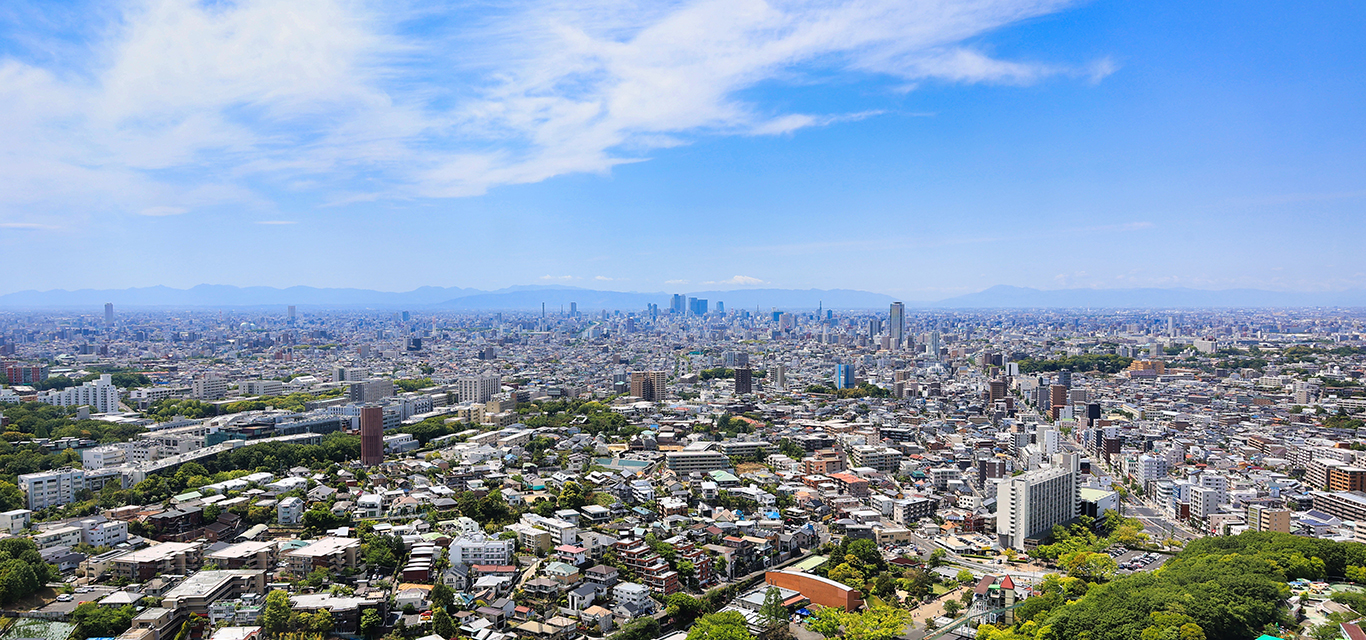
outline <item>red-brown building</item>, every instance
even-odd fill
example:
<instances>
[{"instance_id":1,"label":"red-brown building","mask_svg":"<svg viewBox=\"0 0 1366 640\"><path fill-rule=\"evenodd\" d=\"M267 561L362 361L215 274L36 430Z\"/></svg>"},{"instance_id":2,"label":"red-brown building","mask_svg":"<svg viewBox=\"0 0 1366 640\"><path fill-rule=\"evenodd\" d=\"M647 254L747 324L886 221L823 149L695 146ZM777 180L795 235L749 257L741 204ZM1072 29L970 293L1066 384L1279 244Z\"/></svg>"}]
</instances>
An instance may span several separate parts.
<instances>
[{"instance_id":1,"label":"red-brown building","mask_svg":"<svg viewBox=\"0 0 1366 640\"><path fill-rule=\"evenodd\" d=\"M800 572L790 571L767 571L764 578L767 584L799 592L814 604L849 611L857 610L863 603L860 592L834 580Z\"/></svg>"},{"instance_id":2,"label":"red-brown building","mask_svg":"<svg viewBox=\"0 0 1366 640\"><path fill-rule=\"evenodd\" d=\"M383 431L383 409L378 406L366 406L361 409L360 422L361 448L361 461L364 466L371 466L382 463L384 458Z\"/></svg>"}]
</instances>

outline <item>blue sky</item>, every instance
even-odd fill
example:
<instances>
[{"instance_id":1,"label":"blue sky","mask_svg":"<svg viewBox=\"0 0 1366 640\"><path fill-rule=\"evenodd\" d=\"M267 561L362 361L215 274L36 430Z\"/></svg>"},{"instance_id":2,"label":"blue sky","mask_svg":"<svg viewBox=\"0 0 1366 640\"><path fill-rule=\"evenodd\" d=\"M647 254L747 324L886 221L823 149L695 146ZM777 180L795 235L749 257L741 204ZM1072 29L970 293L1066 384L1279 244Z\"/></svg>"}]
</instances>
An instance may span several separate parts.
<instances>
[{"instance_id":1,"label":"blue sky","mask_svg":"<svg viewBox=\"0 0 1366 640\"><path fill-rule=\"evenodd\" d=\"M1332 291L1366 286L1360 248L1366 231L1366 44L1366 7L1358 3L1037 1L913 2L531 2L454 5L330 0L203 2L168 0L124 3L6 3L0 16L0 189L0 251L8 268L0 290L200 284L348 286L400 291L427 285L491 288L538 283L643 291L738 287L857 288L930 301L1001 284L1041 288L1167 286Z\"/></svg>"}]
</instances>

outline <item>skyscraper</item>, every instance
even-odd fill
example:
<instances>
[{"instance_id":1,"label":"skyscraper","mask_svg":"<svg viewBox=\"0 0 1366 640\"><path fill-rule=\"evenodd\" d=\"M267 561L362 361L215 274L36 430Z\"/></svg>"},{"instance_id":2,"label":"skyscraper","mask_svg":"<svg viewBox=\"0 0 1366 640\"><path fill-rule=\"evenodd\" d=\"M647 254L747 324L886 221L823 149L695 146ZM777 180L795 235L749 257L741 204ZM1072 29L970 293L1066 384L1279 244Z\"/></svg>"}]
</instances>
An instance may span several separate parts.
<instances>
[{"instance_id":1,"label":"skyscraper","mask_svg":"<svg viewBox=\"0 0 1366 640\"><path fill-rule=\"evenodd\" d=\"M773 385L780 390L786 390L786 367L782 364L775 364L770 367L770 373L772 377Z\"/></svg>"},{"instance_id":2,"label":"skyscraper","mask_svg":"<svg viewBox=\"0 0 1366 640\"><path fill-rule=\"evenodd\" d=\"M106 303L104 307L104 320L106 325L112 325L114 320L114 305L111 303Z\"/></svg>"},{"instance_id":3,"label":"skyscraper","mask_svg":"<svg viewBox=\"0 0 1366 640\"><path fill-rule=\"evenodd\" d=\"M905 324L905 312L903 302L893 302L890 307L888 323L888 335L891 340L891 349L896 350L901 348L903 340Z\"/></svg>"},{"instance_id":4,"label":"skyscraper","mask_svg":"<svg viewBox=\"0 0 1366 640\"><path fill-rule=\"evenodd\" d=\"M296 321L296 305L289 305L287 309L287 313L288 321L292 324Z\"/></svg>"},{"instance_id":5,"label":"skyscraper","mask_svg":"<svg viewBox=\"0 0 1366 640\"><path fill-rule=\"evenodd\" d=\"M836 365L834 380L834 385L836 389L854 388L856 386L855 381L855 365L851 364L841 363Z\"/></svg>"},{"instance_id":6,"label":"skyscraper","mask_svg":"<svg viewBox=\"0 0 1366 640\"><path fill-rule=\"evenodd\" d=\"M670 307L671 312L675 314L682 314L687 310L685 306L686 302L685 297L680 294L673 294Z\"/></svg>"},{"instance_id":7,"label":"skyscraper","mask_svg":"<svg viewBox=\"0 0 1366 640\"><path fill-rule=\"evenodd\" d=\"M383 439L383 408L378 406L366 406L361 409L360 423L361 441L361 461L364 466L372 466L380 463L384 460Z\"/></svg>"}]
</instances>

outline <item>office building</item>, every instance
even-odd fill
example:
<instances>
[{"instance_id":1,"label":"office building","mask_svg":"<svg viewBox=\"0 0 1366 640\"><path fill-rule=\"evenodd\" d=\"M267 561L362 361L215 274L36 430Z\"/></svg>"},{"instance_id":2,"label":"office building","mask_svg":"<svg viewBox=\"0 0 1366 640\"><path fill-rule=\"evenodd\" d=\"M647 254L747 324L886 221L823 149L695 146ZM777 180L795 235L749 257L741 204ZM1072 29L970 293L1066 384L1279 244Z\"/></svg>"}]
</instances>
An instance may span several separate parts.
<instances>
[{"instance_id":1,"label":"office building","mask_svg":"<svg viewBox=\"0 0 1366 640\"><path fill-rule=\"evenodd\" d=\"M680 315L686 311L686 300L684 296L680 294L673 294L671 299L670 312L674 314Z\"/></svg>"},{"instance_id":2,"label":"office building","mask_svg":"<svg viewBox=\"0 0 1366 640\"><path fill-rule=\"evenodd\" d=\"M653 402L665 400L667 389L667 371L637 371L631 373L630 384L630 392L632 396L639 397L643 400Z\"/></svg>"},{"instance_id":3,"label":"office building","mask_svg":"<svg viewBox=\"0 0 1366 640\"><path fill-rule=\"evenodd\" d=\"M752 370L746 367L739 367L734 369L735 394L747 394L752 393Z\"/></svg>"},{"instance_id":4,"label":"office building","mask_svg":"<svg viewBox=\"0 0 1366 640\"><path fill-rule=\"evenodd\" d=\"M106 303L104 307L104 321L106 325L112 325L114 321L114 305L111 303Z\"/></svg>"},{"instance_id":5,"label":"office building","mask_svg":"<svg viewBox=\"0 0 1366 640\"><path fill-rule=\"evenodd\" d=\"M251 396L278 396L283 394L283 383L278 380L253 380L241 382L241 385L244 395Z\"/></svg>"},{"instance_id":6,"label":"office building","mask_svg":"<svg viewBox=\"0 0 1366 640\"><path fill-rule=\"evenodd\" d=\"M362 381L369 378L369 369L365 368L349 367L343 367L339 366L333 368L332 379L333 382L349 382ZM362 351L368 352L368 346L361 346ZM363 353L362 357L368 354Z\"/></svg>"},{"instance_id":7,"label":"office building","mask_svg":"<svg viewBox=\"0 0 1366 640\"><path fill-rule=\"evenodd\" d=\"M83 470L66 468L58 470L19 475L17 479L21 491L25 494L29 511L67 504L74 502L76 493L86 488L85 475Z\"/></svg>"},{"instance_id":8,"label":"office building","mask_svg":"<svg viewBox=\"0 0 1366 640\"><path fill-rule=\"evenodd\" d=\"M1080 460L1076 454L1058 454L1051 467L1035 470L999 481L997 491L997 532L1000 546L1029 551L1050 533L1054 525L1067 523L1078 516Z\"/></svg>"},{"instance_id":9,"label":"office building","mask_svg":"<svg viewBox=\"0 0 1366 640\"><path fill-rule=\"evenodd\" d=\"M119 390L112 382L110 374L102 374L97 381L92 381L59 390L50 390L38 395L38 401L47 404L61 406L89 406L96 413L119 412Z\"/></svg>"},{"instance_id":10,"label":"office building","mask_svg":"<svg viewBox=\"0 0 1366 640\"><path fill-rule=\"evenodd\" d=\"M394 396L394 388L392 380L387 378L373 378L360 382L351 382L348 386L348 397L352 402L363 404L377 402L381 399Z\"/></svg>"},{"instance_id":11,"label":"office building","mask_svg":"<svg viewBox=\"0 0 1366 640\"><path fill-rule=\"evenodd\" d=\"M786 366L782 364L775 364L769 368L769 374L771 379L771 383L777 390L786 390Z\"/></svg>"},{"instance_id":12,"label":"office building","mask_svg":"<svg viewBox=\"0 0 1366 640\"><path fill-rule=\"evenodd\" d=\"M228 382L225 378L210 374L206 374L195 379L191 382L191 396L195 399L206 401L218 400L227 396Z\"/></svg>"},{"instance_id":13,"label":"office building","mask_svg":"<svg viewBox=\"0 0 1366 640\"><path fill-rule=\"evenodd\" d=\"M378 406L366 406L361 409L360 421L361 443L361 461L364 466L372 466L383 462L384 456L383 442L384 424L383 408Z\"/></svg>"},{"instance_id":14,"label":"office building","mask_svg":"<svg viewBox=\"0 0 1366 640\"><path fill-rule=\"evenodd\" d=\"M887 330L891 345L893 350L900 349L904 340L905 320L905 308L903 302L893 302L890 307Z\"/></svg>"}]
</instances>

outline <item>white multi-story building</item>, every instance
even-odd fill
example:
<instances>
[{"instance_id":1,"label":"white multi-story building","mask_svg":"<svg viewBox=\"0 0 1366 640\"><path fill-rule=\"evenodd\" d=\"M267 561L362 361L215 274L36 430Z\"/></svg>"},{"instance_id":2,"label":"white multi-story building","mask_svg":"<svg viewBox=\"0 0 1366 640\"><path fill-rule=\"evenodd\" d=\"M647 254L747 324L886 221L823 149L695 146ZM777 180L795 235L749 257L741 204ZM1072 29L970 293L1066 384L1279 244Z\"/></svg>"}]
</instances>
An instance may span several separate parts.
<instances>
[{"instance_id":1,"label":"white multi-story building","mask_svg":"<svg viewBox=\"0 0 1366 640\"><path fill-rule=\"evenodd\" d=\"M82 452L82 465L87 470L95 470L113 467L121 466L127 463L127 450L119 444L88 448Z\"/></svg>"},{"instance_id":2,"label":"white multi-story building","mask_svg":"<svg viewBox=\"0 0 1366 640\"><path fill-rule=\"evenodd\" d=\"M82 539L82 532L81 527L66 526L42 530L31 536L40 551L60 546L73 547L81 543Z\"/></svg>"},{"instance_id":3,"label":"white multi-story building","mask_svg":"<svg viewBox=\"0 0 1366 640\"><path fill-rule=\"evenodd\" d=\"M1076 454L1061 454L1056 456L1051 467L1027 472L1021 475L1003 479L998 482L997 497L997 532L1001 546L1026 550L1026 540L1037 539L1047 534L1054 525L1065 523L1078 516L1080 459Z\"/></svg>"},{"instance_id":4,"label":"white multi-story building","mask_svg":"<svg viewBox=\"0 0 1366 640\"><path fill-rule=\"evenodd\" d=\"M1168 462L1166 458L1158 455L1143 454L1138 456L1135 476L1141 482L1156 480L1166 477L1169 471Z\"/></svg>"},{"instance_id":5,"label":"white multi-story building","mask_svg":"<svg viewBox=\"0 0 1366 640\"><path fill-rule=\"evenodd\" d=\"M1219 491L1212 488L1200 486L1191 486L1190 491L1190 517L1197 519L1206 519L1212 514L1217 512L1219 505L1223 503Z\"/></svg>"},{"instance_id":6,"label":"white multi-story building","mask_svg":"<svg viewBox=\"0 0 1366 640\"><path fill-rule=\"evenodd\" d=\"M66 406L90 406L96 413L107 413L119 411L119 390L112 382L111 374L102 374L97 381L93 381L59 390L50 390L38 395L38 401L51 405Z\"/></svg>"},{"instance_id":7,"label":"white multi-story building","mask_svg":"<svg viewBox=\"0 0 1366 640\"><path fill-rule=\"evenodd\" d=\"M66 468L52 471L19 475L17 479L21 490L26 496L29 510L37 510L67 504L75 501L75 494L86 488L85 475L83 470Z\"/></svg>"},{"instance_id":8,"label":"white multi-story building","mask_svg":"<svg viewBox=\"0 0 1366 640\"><path fill-rule=\"evenodd\" d=\"M128 525L127 521L113 520L101 517L82 520L79 524L81 531L81 543L96 547L107 546L112 546L128 541Z\"/></svg>"},{"instance_id":9,"label":"white multi-story building","mask_svg":"<svg viewBox=\"0 0 1366 640\"><path fill-rule=\"evenodd\" d=\"M276 380L252 380L239 383L244 394L250 396L277 396L282 394L284 389L283 382Z\"/></svg>"},{"instance_id":10,"label":"white multi-story building","mask_svg":"<svg viewBox=\"0 0 1366 640\"><path fill-rule=\"evenodd\" d=\"M902 454L899 450L888 447L865 445L856 445L850 449L850 461L852 467L869 467L883 473L894 473L899 469L902 459Z\"/></svg>"},{"instance_id":11,"label":"white multi-story building","mask_svg":"<svg viewBox=\"0 0 1366 640\"><path fill-rule=\"evenodd\" d=\"M226 397L228 389L228 381L224 378L211 374L207 374L194 379L191 383L191 396L196 399L203 400L217 400Z\"/></svg>"},{"instance_id":12,"label":"white multi-story building","mask_svg":"<svg viewBox=\"0 0 1366 640\"><path fill-rule=\"evenodd\" d=\"M469 565L507 565L511 564L516 545L514 540L495 539L479 534L462 536L451 542L448 550L451 566L462 564Z\"/></svg>"},{"instance_id":13,"label":"white multi-story building","mask_svg":"<svg viewBox=\"0 0 1366 640\"><path fill-rule=\"evenodd\" d=\"M280 500L277 504L277 519L279 524L284 525L298 525L302 520L304 509L304 501L297 497L291 496Z\"/></svg>"},{"instance_id":14,"label":"white multi-story building","mask_svg":"<svg viewBox=\"0 0 1366 640\"><path fill-rule=\"evenodd\" d=\"M31 521L32 511L25 509L16 509L9 511L0 513L0 530L11 534L15 534L28 527Z\"/></svg>"},{"instance_id":15,"label":"white multi-story building","mask_svg":"<svg viewBox=\"0 0 1366 640\"><path fill-rule=\"evenodd\" d=\"M482 403L488 401L501 390L501 377L496 375L485 375L462 378L456 381L456 391L460 402L475 402Z\"/></svg>"}]
</instances>

